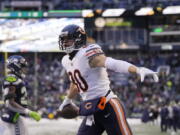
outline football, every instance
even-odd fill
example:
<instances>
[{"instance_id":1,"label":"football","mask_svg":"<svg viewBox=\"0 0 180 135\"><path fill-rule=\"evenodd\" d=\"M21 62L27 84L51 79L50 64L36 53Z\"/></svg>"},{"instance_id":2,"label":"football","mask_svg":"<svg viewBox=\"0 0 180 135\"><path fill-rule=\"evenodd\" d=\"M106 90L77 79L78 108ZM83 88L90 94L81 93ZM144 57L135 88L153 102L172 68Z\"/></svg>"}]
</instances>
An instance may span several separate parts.
<instances>
[{"instance_id":1,"label":"football","mask_svg":"<svg viewBox=\"0 0 180 135\"><path fill-rule=\"evenodd\" d=\"M69 104L65 106L62 111L57 111L57 115L56 113L57 117L61 117L67 119L72 119L77 117L79 113L79 107L75 105L71 104Z\"/></svg>"}]
</instances>

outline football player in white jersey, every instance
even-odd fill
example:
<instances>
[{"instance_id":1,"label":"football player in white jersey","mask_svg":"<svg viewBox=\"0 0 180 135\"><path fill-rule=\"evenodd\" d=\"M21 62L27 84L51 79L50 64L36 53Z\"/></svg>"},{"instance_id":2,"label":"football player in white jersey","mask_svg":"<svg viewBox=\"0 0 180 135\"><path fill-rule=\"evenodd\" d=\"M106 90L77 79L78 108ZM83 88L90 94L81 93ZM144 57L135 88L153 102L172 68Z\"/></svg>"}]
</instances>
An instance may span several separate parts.
<instances>
[{"instance_id":1,"label":"football player in white jersey","mask_svg":"<svg viewBox=\"0 0 180 135\"><path fill-rule=\"evenodd\" d=\"M34 111L29 110L28 107L28 97L26 88L26 84L24 80L26 72L27 64L27 62L24 57L17 55L13 55L8 58L7 63L8 74L5 77L3 84L2 93L3 91L4 104L4 108L1 115L0 128L0 134L3 135L28 135L27 125L26 125L24 120L26 116L30 117L35 120L38 121L41 119L41 115L38 113Z\"/></svg>"},{"instance_id":2,"label":"football player in white jersey","mask_svg":"<svg viewBox=\"0 0 180 135\"><path fill-rule=\"evenodd\" d=\"M145 76L150 75L154 78L154 81L158 82L158 78L157 73L149 69L142 67L137 67L125 61L119 60L106 56L99 45L95 44L87 45L86 42L86 34L84 30L80 27L76 25L68 25L63 28L59 36L59 48L67 53L62 59L62 64L69 76L71 82L70 86L69 91L65 99L59 108L60 112L67 104L72 104L72 99L76 94L80 93L83 100L80 105L79 115L86 116L83 121L78 131L77 135L101 135L105 130L108 135L132 135L132 133L126 119L124 110L120 100L117 97L111 90L109 85L110 83L107 72L107 69L112 70L116 72L123 73L127 73L138 74L143 82Z\"/></svg>"}]
</instances>

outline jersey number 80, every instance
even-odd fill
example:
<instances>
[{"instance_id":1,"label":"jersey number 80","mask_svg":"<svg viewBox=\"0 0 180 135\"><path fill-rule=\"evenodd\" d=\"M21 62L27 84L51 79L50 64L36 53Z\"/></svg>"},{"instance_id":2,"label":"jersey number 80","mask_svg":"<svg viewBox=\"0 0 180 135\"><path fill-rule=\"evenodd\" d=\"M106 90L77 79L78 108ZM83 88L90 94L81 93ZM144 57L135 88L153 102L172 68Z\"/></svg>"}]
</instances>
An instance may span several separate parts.
<instances>
[{"instance_id":1,"label":"jersey number 80","mask_svg":"<svg viewBox=\"0 0 180 135\"><path fill-rule=\"evenodd\" d=\"M82 76L79 70L75 69L77 70L74 70L73 74L72 72L68 72L69 77L72 82L76 85L79 91L82 90L84 92L88 90L88 85L86 81Z\"/></svg>"}]
</instances>

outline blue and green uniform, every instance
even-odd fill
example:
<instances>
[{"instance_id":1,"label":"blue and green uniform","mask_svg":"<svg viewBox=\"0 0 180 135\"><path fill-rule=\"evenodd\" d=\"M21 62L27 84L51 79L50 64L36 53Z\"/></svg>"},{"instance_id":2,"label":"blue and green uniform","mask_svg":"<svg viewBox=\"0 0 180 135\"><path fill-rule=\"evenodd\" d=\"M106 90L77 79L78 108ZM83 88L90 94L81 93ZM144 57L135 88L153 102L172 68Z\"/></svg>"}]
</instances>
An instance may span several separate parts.
<instances>
[{"instance_id":1,"label":"blue and green uniform","mask_svg":"<svg viewBox=\"0 0 180 135\"><path fill-rule=\"evenodd\" d=\"M22 106L26 108L27 106L27 92L25 82L20 78L14 74L8 74L5 78L3 84L2 93L3 91L3 98L5 103L10 99L14 98L15 102ZM4 107L3 112L1 116L1 119L6 122L15 123L16 123L20 115L24 115L19 113L18 113L15 111L13 111L7 107ZM10 86L14 86L16 88L15 93L9 93L9 88Z\"/></svg>"}]
</instances>

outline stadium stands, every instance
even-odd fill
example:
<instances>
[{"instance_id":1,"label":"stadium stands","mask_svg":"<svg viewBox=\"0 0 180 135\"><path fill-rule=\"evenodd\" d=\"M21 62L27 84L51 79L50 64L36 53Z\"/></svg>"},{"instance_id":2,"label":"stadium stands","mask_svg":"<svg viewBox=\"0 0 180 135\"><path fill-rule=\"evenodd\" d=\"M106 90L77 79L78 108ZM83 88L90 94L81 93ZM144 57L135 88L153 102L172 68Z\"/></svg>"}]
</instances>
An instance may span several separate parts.
<instances>
[{"instance_id":1,"label":"stadium stands","mask_svg":"<svg viewBox=\"0 0 180 135\"><path fill-rule=\"evenodd\" d=\"M160 65L168 65L170 68L170 74L165 74L163 70L159 70L160 82L158 83L154 83L151 78L146 78L145 82L141 84L138 77L130 75L123 74L119 74L109 71L109 75L111 80L111 87L113 91L117 94L124 103L126 105L128 114L130 117L134 117L138 115L140 116L146 106L155 105L160 106L164 103L168 103L172 100L180 101L180 92L179 94L180 88L179 84L180 78L180 63L179 54L168 53L166 54L143 54L135 55L137 54L122 55L118 54L118 58L126 60L136 65L148 67L156 71ZM32 96L30 97L33 104L34 104L34 101L37 101L37 109L42 111L46 118L48 113L53 113L58 107L60 103L63 98L63 94L67 89L69 82L66 75L63 70L60 61L63 54L59 54L59 58L57 53L43 53L38 54L38 58L37 63L34 63L34 59L32 59L34 54L30 53L29 55L25 55L30 63L29 69L29 73L27 77L28 86L30 95L34 95L34 90L37 89L38 91L38 96ZM3 68L0 72L2 73ZM0 78L2 79L2 75ZM37 100L34 98L38 98Z\"/></svg>"},{"instance_id":2,"label":"stadium stands","mask_svg":"<svg viewBox=\"0 0 180 135\"><path fill-rule=\"evenodd\" d=\"M158 5L162 6L175 5L180 4L180 1L178 0L98 0L100 1L92 0L50 0L52 1L46 0L25 0L28 2L40 2L40 6L41 5L43 6L38 8L41 9L45 10L49 9L53 9L51 8L58 10L65 10L70 9L68 10L77 9L75 10L84 9L99 9L116 8L120 8L133 9L137 7L148 6L158 6ZM5 1L0 1L0 10L5 10L6 9L7 10L10 6L11 4L9 3L14 2L24 2L24 0L11 0L13 1L7 0L3 0ZM48 3L53 5L49 6L48 6ZM4 9L4 4L5 5L7 5L7 7L5 6L5 9ZM37 6L36 4L35 8Z\"/></svg>"},{"instance_id":3,"label":"stadium stands","mask_svg":"<svg viewBox=\"0 0 180 135\"><path fill-rule=\"evenodd\" d=\"M36 51L36 53L20 54L25 56L30 63L29 68L29 72L27 76L28 88L29 95L34 95L29 97L31 102L30 104L33 105L35 110L39 110L46 119L50 113L54 113L64 98L69 82L60 62L63 54L55 53L51 53L58 50L57 37L60 30L65 24L73 23L83 25L83 19L63 18L49 18L27 19L4 19L0 18L0 51L7 51L31 52ZM144 114L159 111L160 115L162 110L161 108L175 105L169 104L175 101L179 108L180 98L180 57L179 52L170 51L166 53L158 52L151 52L143 53L137 50L133 53L129 53L125 50L126 55L119 53L109 53L108 50L107 55L128 61L138 66L144 66L159 72L160 83L154 83L151 78L146 78L144 83L140 83L138 76L134 75L118 74L108 70L111 81L111 88L120 98L126 107L126 110L129 117L140 117ZM133 21L120 18L120 22L119 26L105 27L101 29L96 26L85 29L89 34L88 41L92 40L103 46L103 49L116 49L123 49L129 46L137 45L139 48L148 43L148 32L153 35L158 35L157 37L152 38L152 43L156 43L161 44L162 42L168 43L175 42L179 45L180 41L179 34L175 36L164 36L163 34L178 32L179 33L180 28L177 16L170 18L163 18L165 15L161 18L153 19L149 26L138 27L132 25L140 18L133 20ZM180 4L180 0L98 0L48 0L26 0L31 1L52 2L54 10L63 10L100 9L116 8L137 9L141 7L164 7ZM3 53L0 53L0 85L1 87L4 74L4 60ZM8 0L4 1L0 1L0 9L2 12L3 2L9 3L13 1L22 1L20 0ZM160 28L162 33L156 30ZM146 50L148 50L150 46L146 46ZM49 53L37 53L40 51ZM77 105L80 100L78 96ZM123 22L126 26L122 26ZM130 23L132 27L127 25ZM159 24L160 21L163 24ZM159 36L161 33L162 37ZM44 10L49 10L41 8Z\"/></svg>"}]
</instances>

